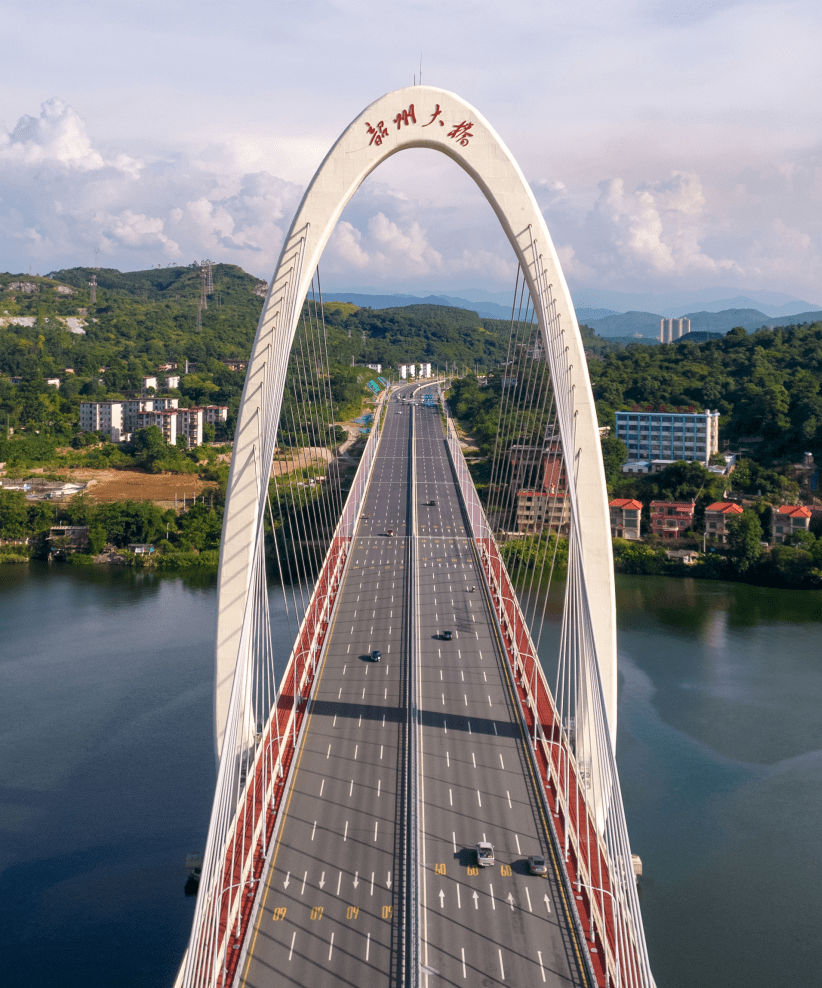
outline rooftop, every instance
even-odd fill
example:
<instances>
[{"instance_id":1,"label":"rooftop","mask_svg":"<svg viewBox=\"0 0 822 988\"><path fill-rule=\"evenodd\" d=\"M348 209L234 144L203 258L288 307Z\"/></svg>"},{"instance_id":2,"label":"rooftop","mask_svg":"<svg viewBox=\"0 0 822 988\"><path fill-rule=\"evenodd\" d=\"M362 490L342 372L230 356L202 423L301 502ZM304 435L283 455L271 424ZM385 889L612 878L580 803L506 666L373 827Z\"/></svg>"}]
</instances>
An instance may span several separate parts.
<instances>
[{"instance_id":1,"label":"rooftop","mask_svg":"<svg viewBox=\"0 0 822 988\"><path fill-rule=\"evenodd\" d=\"M743 509L739 505L731 502L715 502L705 508L706 511L719 512L725 514L743 514Z\"/></svg>"},{"instance_id":2,"label":"rooftop","mask_svg":"<svg viewBox=\"0 0 822 988\"><path fill-rule=\"evenodd\" d=\"M778 513L792 517L803 518L809 518L813 515L811 509L805 506L780 505L778 508Z\"/></svg>"}]
</instances>

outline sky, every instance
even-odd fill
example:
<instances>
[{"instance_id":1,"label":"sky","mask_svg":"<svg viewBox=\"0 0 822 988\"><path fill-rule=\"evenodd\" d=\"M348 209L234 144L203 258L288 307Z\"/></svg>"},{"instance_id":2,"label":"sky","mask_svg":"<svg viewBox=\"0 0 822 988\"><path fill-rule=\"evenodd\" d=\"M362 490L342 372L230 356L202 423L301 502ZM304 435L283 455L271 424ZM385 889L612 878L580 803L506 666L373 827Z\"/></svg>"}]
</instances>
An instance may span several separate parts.
<instances>
[{"instance_id":1,"label":"sky","mask_svg":"<svg viewBox=\"0 0 822 988\"><path fill-rule=\"evenodd\" d=\"M822 305L822 8L818 0L577 0L573 5L552 0L423 0L389 3L372 0L236 0L226 3L33 0L4 7L5 54L0 65L0 270L41 273L87 264L131 270L210 258L270 279L284 236L305 188L329 147L364 107L384 93L413 83L422 63L422 81L459 93L490 121L518 161L543 211L576 300L598 290L663 293L728 286L738 292L761 290ZM436 152L416 150L392 157L371 175L347 208L320 264L328 290L458 294L461 289L511 291L515 276L514 258L485 199L455 164Z\"/></svg>"}]
</instances>

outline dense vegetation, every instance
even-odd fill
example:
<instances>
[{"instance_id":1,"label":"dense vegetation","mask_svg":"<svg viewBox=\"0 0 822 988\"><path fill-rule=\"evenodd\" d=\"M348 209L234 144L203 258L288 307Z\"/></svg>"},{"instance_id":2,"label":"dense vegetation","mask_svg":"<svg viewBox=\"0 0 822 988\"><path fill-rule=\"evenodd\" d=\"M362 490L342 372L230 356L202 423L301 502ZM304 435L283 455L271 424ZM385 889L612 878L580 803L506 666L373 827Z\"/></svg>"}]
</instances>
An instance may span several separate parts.
<instances>
[{"instance_id":1,"label":"dense vegetation","mask_svg":"<svg viewBox=\"0 0 822 988\"><path fill-rule=\"evenodd\" d=\"M92 269L79 268L55 272L48 278L0 274L0 428L0 460L18 475L35 466L139 467L154 471L198 471L224 484L226 467L216 465L213 447L191 452L167 447L155 432L146 429L119 447L79 431L79 403L85 398L112 398L137 391L142 375L157 374L159 365L176 363L180 367L179 405L224 404L230 408L227 425L206 430L208 441L232 438L245 372L230 370L222 360L248 357L263 302L261 282L232 265L214 265L214 290L196 328L202 281L198 264L189 266L125 273L107 269L97 270L97 303L90 304L88 285ZM588 327L581 327L601 425L613 425L615 411L641 404L719 408L721 441L748 451L730 478L719 476L696 464L676 464L649 478L624 476L625 447L613 437L602 442L610 495L639 498L645 506L657 498L696 499L695 537L701 533L705 505L731 491L743 495L765 538L769 536L770 503L797 501L801 492L790 467L806 450L822 457L822 323L747 333L739 327L720 339L659 346L598 338ZM357 364L382 363L385 375L406 361L482 369L489 377L484 388L472 373L454 382L451 398L456 417L480 445L473 471L479 487L487 486L491 455L500 432L501 367L508 347L509 323L451 307L419 305L383 310L359 309L348 303L326 303L324 316L335 419L341 421L360 413L370 372ZM280 424L282 446L334 445L344 438L341 429L328 430L317 411L325 401L325 385L306 380L304 367L316 363L304 328L297 339L307 356L301 369L291 361ZM291 511L299 513L317 494L297 487L295 482ZM618 566L638 566L636 546L618 551ZM304 324L318 326L312 301L304 307ZM813 546L793 549L815 560ZM46 383L49 376L60 378L60 389ZM761 559L747 568L750 573L761 571ZM283 529L285 519L277 517L274 528ZM662 564L645 559L645 567Z\"/></svg>"},{"instance_id":2,"label":"dense vegetation","mask_svg":"<svg viewBox=\"0 0 822 988\"><path fill-rule=\"evenodd\" d=\"M721 339L700 343L684 342L663 346L629 346L606 354L602 359L588 362L601 424L613 424L613 411L644 403L718 409L721 413L720 436L734 445L745 439L761 437L761 442L753 443L759 461L798 460L804 451L822 454L822 322L809 325L762 330L749 335L743 328L734 329Z\"/></svg>"}]
</instances>

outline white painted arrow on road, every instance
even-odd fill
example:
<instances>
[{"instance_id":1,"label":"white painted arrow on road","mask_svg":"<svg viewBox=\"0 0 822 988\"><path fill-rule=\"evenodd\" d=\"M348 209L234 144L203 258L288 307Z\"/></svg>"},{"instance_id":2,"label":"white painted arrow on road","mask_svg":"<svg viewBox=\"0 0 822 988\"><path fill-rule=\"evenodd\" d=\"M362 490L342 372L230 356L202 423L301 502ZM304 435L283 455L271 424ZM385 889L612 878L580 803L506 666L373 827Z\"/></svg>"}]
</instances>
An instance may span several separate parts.
<instances>
[{"instance_id":1,"label":"white painted arrow on road","mask_svg":"<svg viewBox=\"0 0 822 988\"><path fill-rule=\"evenodd\" d=\"M284 883L284 888L288 889L287 888L290 882L290 871L289 871L286 876Z\"/></svg>"},{"instance_id":2,"label":"white painted arrow on road","mask_svg":"<svg viewBox=\"0 0 822 988\"><path fill-rule=\"evenodd\" d=\"M551 907L549 898L547 894L545 895L544 896L544 901L546 905L547 910L550 915L551 911Z\"/></svg>"},{"instance_id":3,"label":"white painted arrow on road","mask_svg":"<svg viewBox=\"0 0 822 988\"><path fill-rule=\"evenodd\" d=\"M473 894L473 898L475 903L475 909L478 909L478 894L476 890L475 890Z\"/></svg>"},{"instance_id":4,"label":"white painted arrow on road","mask_svg":"<svg viewBox=\"0 0 822 988\"><path fill-rule=\"evenodd\" d=\"M508 902L512 911L513 911L515 907L514 905L514 901L512 893L509 892L507 899Z\"/></svg>"},{"instance_id":5,"label":"white painted arrow on road","mask_svg":"<svg viewBox=\"0 0 822 988\"><path fill-rule=\"evenodd\" d=\"M389 872L387 876L387 887L390 891L392 883L391 873Z\"/></svg>"},{"instance_id":6,"label":"white painted arrow on road","mask_svg":"<svg viewBox=\"0 0 822 988\"><path fill-rule=\"evenodd\" d=\"M358 871L355 871L355 877L353 881L353 885L355 889L357 888L359 883L358 876Z\"/></svg>"},{"instance_id":7,"label":"white painted arrow on road","mask_svg":"<svg viewBox=\"0 0 822 988\"><path fill-rule=\"evenodd\" d=\"M321 890L324 886L325 882L325 873L323 870L321 877L321 878L318 884Z\"/></svg>"},{"instance_id":8,"label":"white painted arrow on road","mask_svg":"<svg viewBox=\"0 0 822 988\"><path fill-rule=\"evenodd\" d=\"M444 909L444 891L441 889L439 893L440 903L441 910L443 907Z\"/></svg>"}]
</instances>

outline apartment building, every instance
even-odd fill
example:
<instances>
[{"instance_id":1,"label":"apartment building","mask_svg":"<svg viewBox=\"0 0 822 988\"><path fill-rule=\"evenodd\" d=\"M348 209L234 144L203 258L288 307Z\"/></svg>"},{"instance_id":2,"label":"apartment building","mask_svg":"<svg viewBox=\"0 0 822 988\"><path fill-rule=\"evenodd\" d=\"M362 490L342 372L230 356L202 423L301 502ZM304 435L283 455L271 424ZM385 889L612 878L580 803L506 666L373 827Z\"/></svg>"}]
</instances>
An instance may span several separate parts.
<instances>
[{"instance_id":1,"label":"apartment building","mask_svg":"<svg viewBox=\"0 0 822 988\"><path fill-rule=\"evenodd\" d=\"M692 331L690 319L684 317L670 319L660 318L659 343L669 343L674 342Z\"/></svg>"},{"instance_id":2,"label":"apartment building","mask_svg":"<svg viewBox=\"0 0 822 988\"><path fill-rule=\"evenodd\" d=\"M803 506L782 505L771 508L772 544L782 544L788 536L801 531L809 531L810 520L812 516L812 512L810 508Z\"/></svg>"},{"instance_id":3,"label":"apartment building","mask_svg":"<svg viewBox=\"0 0 822 988\"><path fill-rule=\"evenodd\" d=\"M148 398L126 399L123 403L123 409L124 431L131 432L138 428L137 417L141 412L173 410L178 408L179 399L167 397L152 397Z\"/></svg>"},{"instance_id":4,"label":"apartment building","mask_svg":"<svg viewBox=\"0 0 822 988\"><path fill-rule=\"evenodd\" d=\"M98 402L81 402L80 411L80 429L84 432L104 432L109 434L111 442L120 442L127 430L124 427L124 401L100 401Z\"/></svg>"},{"instance_id":5,"label":"apartment building","mask_svg":"<svg viewBox=\"0 0 822 988\"><path fill-rule=\"evenodd\" d=\"M204 421L211 424L215 424L219 422L226 422L228 415L228 406L209 405L202 408Z\"/></svg>"},{"instance_id":6,"label":"apartment building","mask_svg":"<svg viewBox=\"0 0 822 988\"><path fill-rule=\"evenodd\" d=\"M695 501L681 502L659 501L651 501L650 506L650 516L652 533L663 539L683 538L685 532L692 527L694 517Z\"/></svg>"},{"instance_id":7,"label":"apartment building","mask_svg":"<svg viewBox=\"0 0 822 988\"><path fill-rule=\"evenodd\" d=\"M539 533L545 530L567 536L569 530L570 509L566 492L551 492L532 489L523 489L516 493L516 530L522 533Z\"/></svg>"},{"instance_id":8,"label":"apartment building","mask_svg":"<svg viewBox=\"0 0 822 988\"><path fill-rule=\"evenodd\" d=\"M177 411L177 434L185 437L189 449L202 445L203 439L203 429L204 409L200 407L182 408Z\"/></svg>"},{"instance_id":9,"label":"apartment building","mask_svg":"<svg viewBox=\"0 0 822 988\"><path fill-rule=\"evenodd\" d=\"M662 410L655 412L636 408L630 412L616 411L616 436L626 445L628 452L628 461L676 460L697 461L708 467L712 453L718 452L719 411L699 411L678 412Z\"/></svg>"},{"instance_id":10,"label":"apartment building","mask_svg":"<svg viewBox=\"0 0 822 988\"><path fill-rule=\"evenodd\" d=\"M136 418L136 428L141 429L156 426L160 428L167 443L171 445L175 445L178 433L177 422L178 412L172 408L167 410L146 410L138 412Z\"/></svg>"},{"instance_id":11,"label":"apartment building","mask_svg":"<svg viewBox=\"0 0 822 988\"><path fill-rule=\"evenodd\" d=\"M737 504L730 502L714 502L705 509L705 531L708 536L716 539L722 543L727 543L728 531L727 523L730 518L743 514L743 509Z\"/></svg>"},{"instance_id":12,"label":"apartment building","mask_svg":"<svg viewBox=\"0 0 822 988\"><path fill-rule=\"evenodd\" d=\"M634 499L615 499L609 503L611 530L612 537L633 540L640 540L640 534L642 503Z\"/></svg>"},{"instance_id":13,"label":"apartment building","mask_svg":"<svg viewBox=\"0 0 822 988\"><path fill-rule=\"evenodd\" d=\"M414 379L416 375L416 366L413 364L401 364L399 367L399 372L401 380Z\"/></svg>"}]
</instances>

